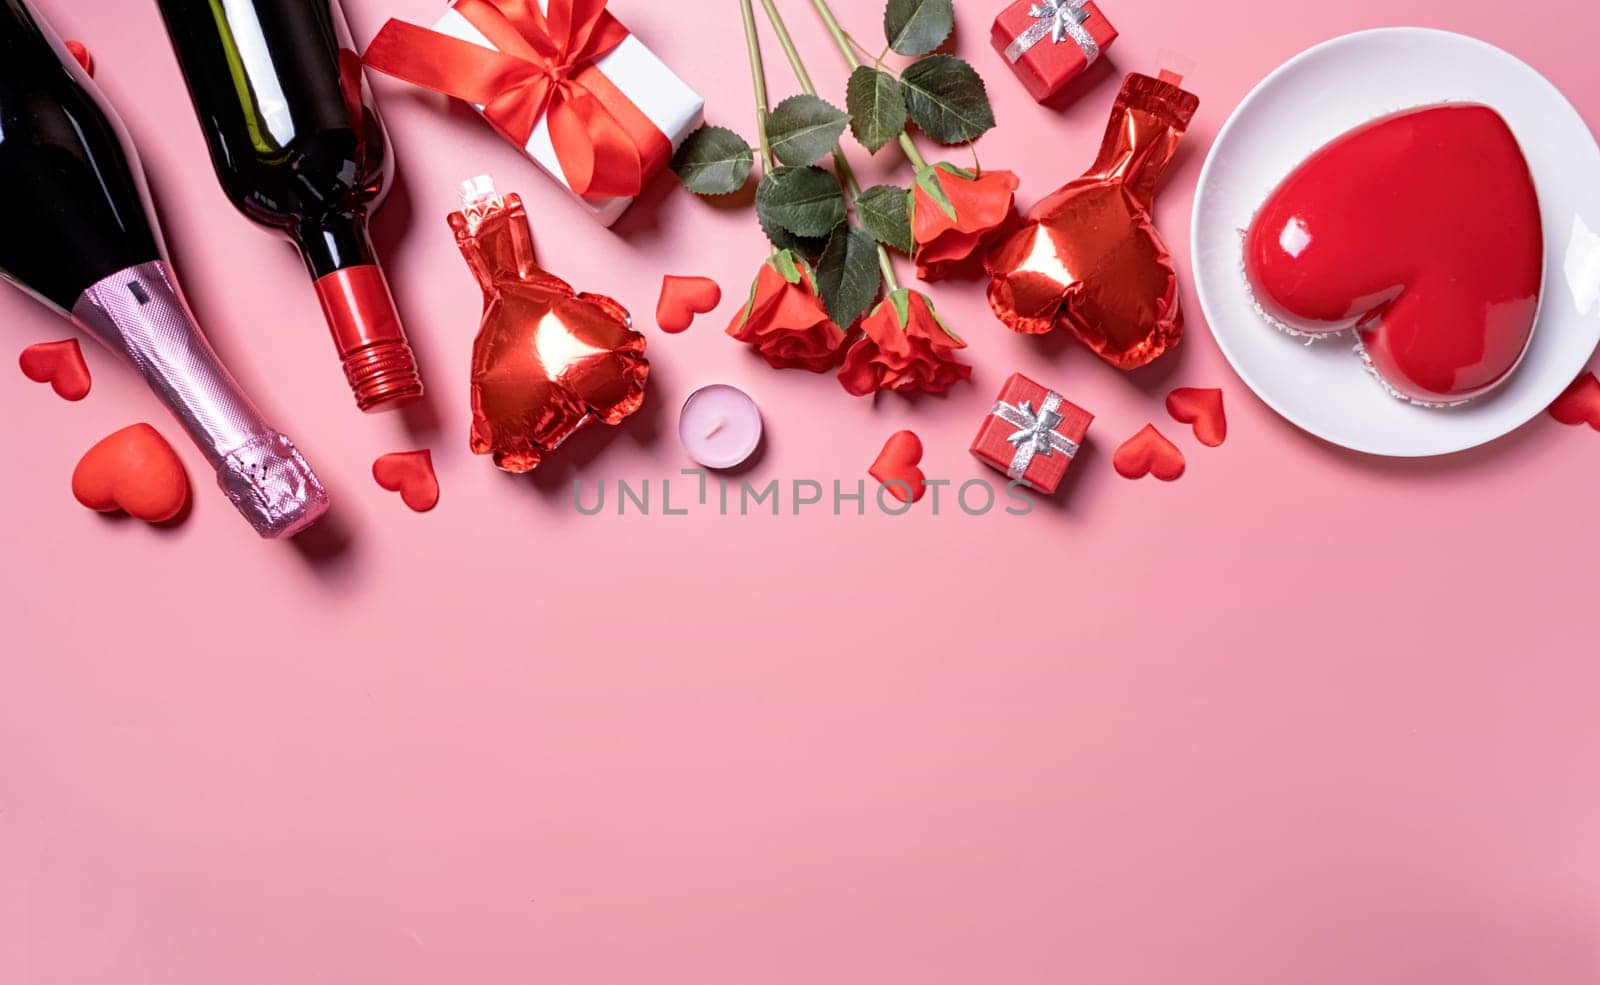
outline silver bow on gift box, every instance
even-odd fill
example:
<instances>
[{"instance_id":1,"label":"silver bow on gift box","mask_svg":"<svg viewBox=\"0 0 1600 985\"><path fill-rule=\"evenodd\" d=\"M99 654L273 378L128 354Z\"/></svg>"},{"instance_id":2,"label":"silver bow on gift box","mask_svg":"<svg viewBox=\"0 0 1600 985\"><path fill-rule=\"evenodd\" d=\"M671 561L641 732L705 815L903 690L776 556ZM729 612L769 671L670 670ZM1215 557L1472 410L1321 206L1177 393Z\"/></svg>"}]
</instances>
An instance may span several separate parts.
<instances>
[{"instance_id":1,"label":"silver bow on gift box","mask_svg":"<svg viewBox=\"0 0 1600 985\"><path fill-rule=\"evenodd\" d=\"M1057 45L1071 39L1082 51L1088 64L1095 62L1101 53L1099 44L1084 25L1090 15L1086 7L1087 0L1042 0L1032 5L1027 13L1036 20L1007 47L1004 54L1010 64L1015 64L1033 47L1047 38Z\"/></svg>"},{"instance_id":2,"label":"silver bow on gift box","mask_svg":"<svg viewBox=\"0 0 1600 985\"><path fill-rule=\"evenodd\" d=\"M1049 390L1037 413L1033 410L1031 401L1023 401L1017 406L998 400L990 413L1019 429L1006 439L1016 448L1006 474L1011 480L1021 480L1036 455L1049 455L1059 452L1071 459L1079 451L1079 444L1055 430L1062 420L1059 409L1063 399L1061 394Z\"/></svg>"}]
</instances>

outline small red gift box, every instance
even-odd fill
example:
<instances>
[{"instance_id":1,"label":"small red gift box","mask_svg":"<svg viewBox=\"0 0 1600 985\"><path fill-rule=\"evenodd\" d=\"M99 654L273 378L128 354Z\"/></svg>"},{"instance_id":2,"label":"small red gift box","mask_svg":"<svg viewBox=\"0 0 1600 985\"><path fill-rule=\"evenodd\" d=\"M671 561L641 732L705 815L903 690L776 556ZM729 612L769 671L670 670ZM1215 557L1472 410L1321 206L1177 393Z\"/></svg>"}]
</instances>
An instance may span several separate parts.
<instances>
[{"instance_id":1,"label":"small red gift box","mask_svg":"<svg viewBox=\"0 0 1600 985\"><path fill-rule=\"evenodd\" d=\"M1054 493L1083 441L1094 415L1065 400L1062 396L1019 373L1011 376L1002 387L999 397L983 423L971 447L972 453L983 462L1045 495Z\"/></svg>"},{"instance_id":2,"label":"small red gift box","mask_svg":"<svg viewBox=\"0 0 1600 985\"><path fill-rule=\"evenodd\" d=\"M1035 100L1043 102L1085 71L1117 37L1117 31L1095 4L1086 0L1015 0L998 15L992 29L992 43L1011 66Z\"/></svg>"}]
</instances>

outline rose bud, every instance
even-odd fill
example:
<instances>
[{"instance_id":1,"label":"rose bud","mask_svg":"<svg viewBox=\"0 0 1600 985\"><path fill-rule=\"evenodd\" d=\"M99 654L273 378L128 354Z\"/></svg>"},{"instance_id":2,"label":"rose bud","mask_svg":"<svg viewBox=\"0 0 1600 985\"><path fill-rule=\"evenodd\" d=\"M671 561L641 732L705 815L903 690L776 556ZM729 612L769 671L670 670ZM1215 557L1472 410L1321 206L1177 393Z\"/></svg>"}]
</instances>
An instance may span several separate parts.
<instances>
[{"instance_id":1,"label":"rose bud","mask_svg":"<svg viewBox=\"0 0 1600 985\"><path fill-rule=\"evenodd\" d=\"M954 359L954 351L965 347L965 343L948 329L936 313L929 299L918 291L895 290L860 323L865 335L849 348L838 376L843 388L859 397L880 390L942 394L954 383L971 377L972 367Z\"/></svg>"},{"instance_id":2,"label":"rose bud","mask_svg":"<svg viewBox=\"0 0 1600 985\"><path fill-rule=\"evenodd\" d=\"M1014 216L1014 194L1020 183L1017 175L1008 171L969 172L944 162L922 170L910 194L910 217L919 279L934 280L950 274L953 269L982 258L989 242L1008 229Z\"/></svg>"},{"instance_id":3,"label":"rose bud","mask_svg":"<svg viewBox=\"0 0 1600 985\"><path fill-rule=\"evenodd\" d=\"M809 265L790 251L784 250L776 253L763 265L753 286L749 302L728 326L727 334L751 346L774 368L800 368L815 372L824 372L838 365L845 349L846 333L831 320L817 291L814 275Z\"/></svg>"}]
</instances>

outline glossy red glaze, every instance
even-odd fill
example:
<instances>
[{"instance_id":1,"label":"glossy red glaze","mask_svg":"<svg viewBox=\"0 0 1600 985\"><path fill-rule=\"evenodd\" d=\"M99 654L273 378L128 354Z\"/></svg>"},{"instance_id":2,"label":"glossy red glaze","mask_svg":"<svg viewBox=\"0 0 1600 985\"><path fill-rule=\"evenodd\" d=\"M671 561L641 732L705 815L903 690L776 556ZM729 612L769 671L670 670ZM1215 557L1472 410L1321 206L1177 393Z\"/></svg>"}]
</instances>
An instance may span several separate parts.
<instances>
[{"instance_id":1,"label":"glossy red glaze","mask_svg":"<svg viewBox=\"0 0 1600 985\"><path fill-rule=\"evenodd\" d=\"M1481 395L1505 380L1520 360L1532 333L1542 284L1543 239L1538 200L1526 162L1513 134L1495 110L1476 104L1446 104L1405 111L1353 129L1315 152L1272 193L1252 223L1245 241L1246 273L1266 314L1297 333L1322 334L1355 327L1378 376L1401 396L1424 403L1451 403Z\"/></svg>"}]
</instances>

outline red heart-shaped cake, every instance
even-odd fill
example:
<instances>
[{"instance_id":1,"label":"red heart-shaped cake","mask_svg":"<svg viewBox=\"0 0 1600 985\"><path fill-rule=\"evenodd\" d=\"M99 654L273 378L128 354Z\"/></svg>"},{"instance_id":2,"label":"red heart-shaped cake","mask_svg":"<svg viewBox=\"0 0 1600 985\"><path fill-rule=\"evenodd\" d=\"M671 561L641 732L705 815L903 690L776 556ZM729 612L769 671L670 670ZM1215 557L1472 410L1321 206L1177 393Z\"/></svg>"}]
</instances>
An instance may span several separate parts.
<instances>
[{"instance_id":1,"label":"red heart-shaped cake","mask_svg":"<svg viewBox=\"0 0 1600 985\"><path fill-rule=\"evenodd\" d=\"M1505 381L1521 359L1533 330L1542 285L1544 250L1538 199L1525 157L1509 127L1495 110L1477 104L1444 104L1405 111L1358 127L1317 150L1279 185L1256 215L1245 237L1245 269L1258 306L1279 328L1315 337L1354 328L1367 365L1392 393L1423 405L1454 404L1479 396Z\"/></svg>"}]
</instances>

